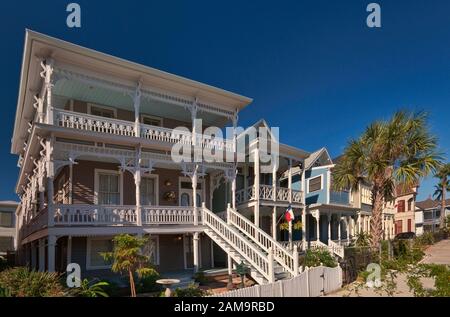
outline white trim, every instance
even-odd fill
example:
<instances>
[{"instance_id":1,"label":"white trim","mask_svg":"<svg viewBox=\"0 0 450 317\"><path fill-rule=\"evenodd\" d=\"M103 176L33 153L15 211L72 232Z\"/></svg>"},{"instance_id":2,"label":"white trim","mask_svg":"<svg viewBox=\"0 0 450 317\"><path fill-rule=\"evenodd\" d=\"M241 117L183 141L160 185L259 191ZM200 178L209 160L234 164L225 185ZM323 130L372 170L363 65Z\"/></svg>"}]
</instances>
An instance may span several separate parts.
<instances>
[{"instance_id":1,"label":"white trim","mask_svg":"<svg viewBox=\"0 0 450 317\"><path fill-rule=\"evenodd\" d=\"M92 115L91 111L92 107L103 109L111 111L113 111L114 115L114 119L117 119L117 108L116 108L109 106L101 105L93 103L87 103L87 113L91 115Z\"/></svg>"},{"instance_id":2,"label":"white trim","mask_svg":"<svg viewBox=\"0 0 450 317\"><path fill-rule=\"evenodd\" d=\"M321 169L332 168L336 165L334 164L330 165L316 166L310 168L309 170L316 170Z\"/></svg>"},{"instance_id":3,"label":"white trim","mask_svg":"<svg viewBox=\"0 0 450 317\"><path fill-rule=\"evenodd\" d=\"M163 122L164 124L163 118L161 117L145 114L140 114L140 123L144 124L144 118L147 118L160 121L160 123L159 127L163 127Z\"/></svg>"},{"instance_id":4,"label":"white trim","mask_svg":"<svg viewBox=\"0 0 450 317\"><path fill-rule=\"evenodd\" d=\"M74 110L74 99L70 99L69 108L69 110L73 112Z\"/></svg>"},{"instance_id":5,"label":"white trim","mask_svg":"<svg viewBox=\"0 0 450 317\"><path fill-rule=\"evenodd\" d=\"M315 179L319 177L321 178L321 188L318 190L312 192L312 193L321 191L322 189L323 191L323 174L321 174L316 176L315 176L311 178L308 178L307 181L307 193L311 193L310 190L310 181L313 179Z\"/></svg>"},{"instance_id":6,"label":"white trim","mask_svg":"<svg viewBox=\"0 0 450 317\"><path fill-rule=\"evenodd\" d=\"M67 264L70 264L72 260L72 238L73 237L69 236L67 238L67 259L66 257L67 261Z\"/></svg>"},{"instance_id":7,"label":"white trim","mask_svg":"<svg viewBox=\"0 0 450 317\"><path fill-rule=\"evenodd\" d=\"M111 237L87 237L86 242L86 270L93 270L106 269L110 269L112 265L92 266L91 263L91 254L90 256L91 250L91 242L94 240L111 240Z\"/></svg>"},{"instance_id":8,"label":"white trim","mask_svg":"<svg viewBox=\"0 0 450 317\"><path fill-rule=\"evenodd\" d=\"M155 186L154 191L155 189L155 196L156 200L154 204L152 205L157 206L159 206L159 175L157 174L144 174L140 177L143 178L153 178L154 180ZM142 196L142 191L141 194ZM142 182L142 179L141 180Z\"/></svg>"},{"instance_id":9,"label":"white trim","mask_svg":"<svg viewBox=\"0 0 450 317\"><path fill-rule=\"evenodd\" d=\"M327 174L327 190L328 188L327 197L327 204L330 204L331 189L331 171L332 170L328 169Z\"/></svg>"},{"instance_id":10,"label":"white trim","mask_svg":"<svg viewBox=\"0 0 450 317\"><path fill-rule=\"evenodd\" d=\"M123 173L119 171L114 170L98 169L96 168L94 171L94 205L98 205L98 201L99 181L99 173L118 175L119 175L119 192L120 200L119 204L123 206Z\"/></svg>"}]
</instances>

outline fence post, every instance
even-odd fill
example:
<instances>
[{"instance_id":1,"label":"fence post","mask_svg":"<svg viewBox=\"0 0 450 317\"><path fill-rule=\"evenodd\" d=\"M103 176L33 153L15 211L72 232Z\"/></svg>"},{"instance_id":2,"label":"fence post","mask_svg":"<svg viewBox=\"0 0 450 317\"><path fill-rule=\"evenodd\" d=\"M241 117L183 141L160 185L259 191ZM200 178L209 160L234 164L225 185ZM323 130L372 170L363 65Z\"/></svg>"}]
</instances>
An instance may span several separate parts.
<instances>
[{"instance_id":1,"label":"fence post","mask_svg":"<svg viewBox=\"0 0 450 317\"><path fill-rule=\"evenodd\" d=\"M280 280L279 282L280 292L280 296L283 297L284 297L283 283L284 282Z\"/></svg>"},{"instance_id":2,"label":"fence post","mask_svg":"<svg viewBox=\"0 0 450 317\"><path fill-rule=\"evenodd\" d=\"M306 275L306 285L307 295L305 296L310 297L309 281L309 270L307 266L305 266L304 272Z\"/></svg>"},{"instance_id":3,"label":"fence post","mask_svg":"<svg viewBox=\"0 0 450 317\"><path fill-rule=\"evenodd\" d=\"M297 245L294 245L293 254L294 260L293 258L294 272L294 277L298 276L299 272L299 262L298 253L298 249Z\"/></svg>"}]
</instances>

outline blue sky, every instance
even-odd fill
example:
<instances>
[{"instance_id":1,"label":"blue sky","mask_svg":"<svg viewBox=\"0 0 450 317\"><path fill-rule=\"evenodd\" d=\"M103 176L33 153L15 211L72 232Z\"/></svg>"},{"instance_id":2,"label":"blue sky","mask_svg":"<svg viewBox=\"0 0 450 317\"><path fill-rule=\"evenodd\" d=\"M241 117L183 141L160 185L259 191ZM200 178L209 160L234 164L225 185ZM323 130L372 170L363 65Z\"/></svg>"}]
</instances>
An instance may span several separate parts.
<instances>
[{"instance_id":1,"label":"blue sky","mask_svg":"<svg viewBox=\"0 0 450 317\"><path fill-rule=\"evenodd\" d=\"M3 110L0 119L3 136L0 141L1 174L0 199L17 199L13 192L17 176L16 157L9 154L17 97L25 27L94 49L226 89L253 98L255 102L240 114L240 126L247 126L264 117L271 126L280 126L280 141L311 151L326 145L333 157L339 155L350 138L358 136L371 121L388 117L398 109L425 110L429 112L431 130L439 137L441 152L450 153L449 123L450 113L450 1L442 0L377 1L382 8L382 29L369 29L365 23L367 15L365 8L370 1L353 0L277 1L106 1L77 1L82 7L82 29L69 29L66 25L66 5L71 1L55 0L34 1L3 1L0 6L0 34L3 42L0 61L2 73L0 77ZM430 178L421 184L419 199L427 198L436 180Z\"/></svg>"}]
</instances>

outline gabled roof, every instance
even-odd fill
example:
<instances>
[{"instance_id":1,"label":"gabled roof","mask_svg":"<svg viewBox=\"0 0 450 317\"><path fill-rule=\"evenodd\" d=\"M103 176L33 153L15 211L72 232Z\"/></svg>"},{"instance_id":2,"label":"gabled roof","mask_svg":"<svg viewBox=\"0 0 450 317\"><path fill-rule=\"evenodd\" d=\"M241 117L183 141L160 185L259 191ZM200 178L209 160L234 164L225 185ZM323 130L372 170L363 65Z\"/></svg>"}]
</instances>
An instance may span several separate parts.
<instances>
[{"instance_id":1,"label":"gabled roof","mask_svg":"<svg viewBox=\"0 0 450 317\"><path fill-rule=\"evenodd\" d=\"M441 207L441 201L437 200L434 200L430 197L424 201L416 202L416 207L417 207L424 210L428 209L439 208ZM447 199L446 202L446 206L450 206L450 199Z\"/></svg>"},{"instance_id":2,"label":"gabled roof","mask_svg":"<svg viewBox=\"0 0 450 317\"><path fill-rule=\"evenodd\" d=\"M305 169L307 170L314 166L315 163L321 159L325 162L330 163L328 164L333 164L333 163L329 154L326 148L324 147L320 149L312 153L311 153L309 157L305 159Z\"/></svg>"}]
</instances>

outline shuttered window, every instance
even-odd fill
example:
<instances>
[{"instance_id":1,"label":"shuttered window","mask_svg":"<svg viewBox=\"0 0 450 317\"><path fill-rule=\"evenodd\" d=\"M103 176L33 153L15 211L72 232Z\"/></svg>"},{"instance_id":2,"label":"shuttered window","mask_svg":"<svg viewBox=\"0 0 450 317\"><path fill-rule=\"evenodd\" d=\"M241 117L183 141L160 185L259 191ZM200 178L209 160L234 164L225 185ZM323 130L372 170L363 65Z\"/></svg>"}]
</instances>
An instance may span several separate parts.
<instances>
[{"instance_id":1,"label":"shuttered window","mask_svg":"<svg viewBox=\"0 0 450 317\"><path fill-rule=\"evenodd\" d=\"M120 205L120 179L119 175L115 174L103 173L99 173L98 180L99 178L98 200L98 204L105 205Z\"/></svg>"},{"instance_id":2,"label":"shuttered window","mask_svg":"<svg viewBox=\"0 0 450 317\"><path fill-rule=\"evenodd\" d=\"M309 184L308 189L309 187L309 192L313 192L318 191L322 189L322 177L320 176L313 178L309 180Z\"/></svg>"}]
</instances>

